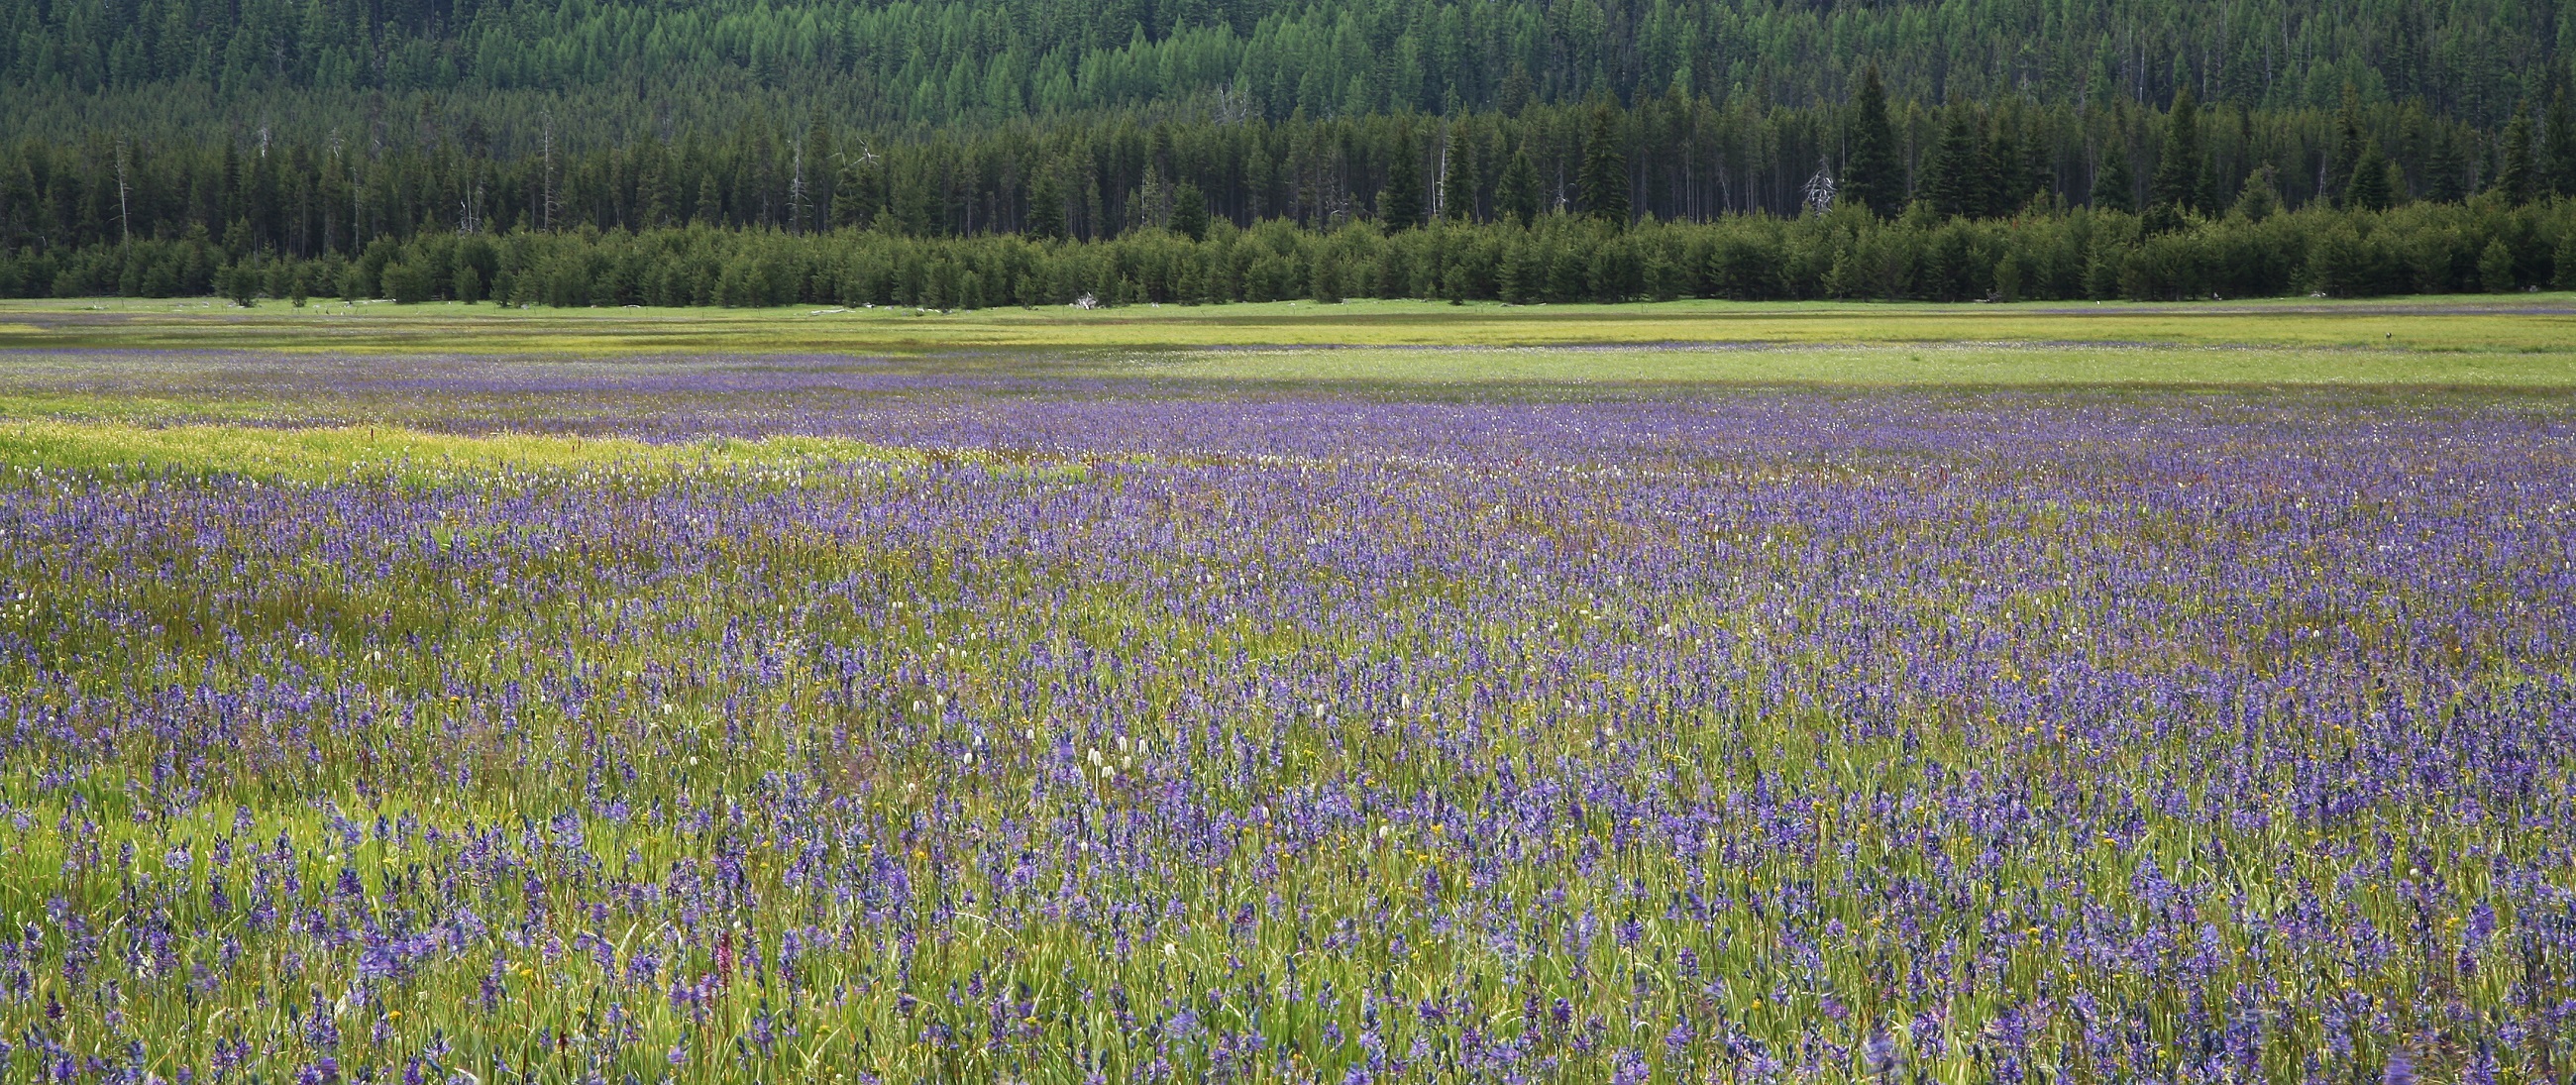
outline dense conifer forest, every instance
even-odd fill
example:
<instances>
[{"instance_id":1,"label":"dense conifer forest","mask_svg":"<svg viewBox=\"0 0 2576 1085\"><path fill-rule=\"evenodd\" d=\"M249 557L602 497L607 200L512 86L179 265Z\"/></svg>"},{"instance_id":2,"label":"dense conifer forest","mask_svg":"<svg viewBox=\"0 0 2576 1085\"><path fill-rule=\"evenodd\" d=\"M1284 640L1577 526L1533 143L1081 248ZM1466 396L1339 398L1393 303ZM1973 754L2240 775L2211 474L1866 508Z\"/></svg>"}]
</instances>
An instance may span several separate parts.
<instances>
[{"instance_id":1,"label":"dense conifer forest","mask_svg":"<svg viewBox=\"0 0 2576 1085\"><path fill-rule=\"evenodd\" d=\"M957 306L1378 296L1548 301L1666 297L2187 297L2526 289L2576 280L2576 117L2565 53L2576 4L2460 0L2407 3L1782 3L1694 0L1457 3L1006 0L997 4L515 3L505 0L0 0L0 295L453 298L523 304L883 304Z\"/></svg>"}]
</instances>

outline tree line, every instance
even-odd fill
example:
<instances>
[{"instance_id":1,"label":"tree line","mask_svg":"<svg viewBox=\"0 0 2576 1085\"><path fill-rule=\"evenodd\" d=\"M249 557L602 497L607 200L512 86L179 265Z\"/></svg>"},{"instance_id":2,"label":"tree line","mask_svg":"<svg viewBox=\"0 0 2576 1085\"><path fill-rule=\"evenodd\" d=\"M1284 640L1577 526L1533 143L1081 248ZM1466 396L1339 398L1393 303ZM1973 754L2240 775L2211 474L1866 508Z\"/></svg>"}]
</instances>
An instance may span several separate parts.
<instances>
[{"instance_id":1,"label":"tree line","mask_svg":"<svg viewBox=\"0 0 2576 1085\"><path fill-rule=\"evenodd\" d=\"M2566 79L2563 43L2576 40L2576 7L2554 0L2414 0L2401 4L2225 0L1819 4L1793 0L703 0L682 4L581 0L0 0L0 138L119 130L152 138L206 131L373 143L431 113L513 158L535 149L543 114L555 114L560 141L579 148L717 126L760 109L794 116L817 110L860 129L980 126L1133 109L1235 120L1516 112L1526 103L1636 102L1676 92L1729 107L1819 107L1848 100L1871 63L1899 96L1933 102L2014 98L2076 110L2165 102L2186 87L2204 102L2248 109L2334 111L2349 84L2367 106L2406 102L2489 129Z\"/></svg>"},{"instance_id":2,"label":"tree line","mask_svg":"<svg viewBox=\"0 0 2576 1085\"><path fill-rule=\"evenodd\" d=\"M2576 192L2576 113L2563 93L2486 131L2407 105L2368 105L2354 92L2334 112L2203 106L2188 88L2162 109L2125 104L2082 110L2024 102L1895 103L1870 71L1848 106L1754 108L1671 93L1635 104L1528 105L1516 112L1146 123L1136 115L915 137L842 127L820 112L797 124L750 117L727 132L572 151L547 143L523 158L494 157L451 137L378 149L338 142L156 142L95 135L73 143L29 139L0 149L0 251L54 251L201 235L230 262L259 253L306 260L424 234L647 230L694 225L817 234L846 228L925 238L1013 233L1091 241L1203 218L1245 228L1274 219L1326 234L1363 220L1396 230L1431 219L1486 223L1614 212L1618 220L1700 222L1747 213L1787 216L1843 198L1890 217L1919 197L1942 217L2005 218L2030 205L2215 215L2257 179L2283 206L2450 203L2492 188L2516 203Z\"/></svg>"},{"instance_id":3,"label":"tree line","mask_svg":"<svg viewBox=\"0 0 2576 1085\"><path fill-rule=\"evenodd\" d=\"M2461 203L2284 210L2258 181L2217 214L2183 211L2162 222L2152 213L2034 205L2003 220L1941 216L1924 199L1885 219L1854 200L1797 218L1735 214L1704 222L1622 223L1595 215L1546 214L1525 223L1438 220L1395 232L1368 220L1321 232L1273 218L1246 228L1195 216L1095 241L1009 234L938 238L850 228L820 233L685 227L492 234L424 233L306 259L265 251L234 258L202 234L64 251L26 250L0 259L0 296L223 294L244 305L325 297L557 306L905 306L922 308L1416 298L1524 304L1676 299L2182 299L2576 289L2576 199L2516 204L2497 191Z\"/></svg>"}]
</instances>

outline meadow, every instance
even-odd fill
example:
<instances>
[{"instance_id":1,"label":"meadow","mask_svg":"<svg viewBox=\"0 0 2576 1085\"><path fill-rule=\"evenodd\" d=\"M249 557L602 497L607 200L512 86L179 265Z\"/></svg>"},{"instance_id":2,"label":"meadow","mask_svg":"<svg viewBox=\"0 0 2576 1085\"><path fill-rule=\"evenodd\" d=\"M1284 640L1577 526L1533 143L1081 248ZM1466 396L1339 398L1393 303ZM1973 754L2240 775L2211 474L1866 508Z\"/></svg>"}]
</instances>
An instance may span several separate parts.
<instances>
[{"instance_id":1,"label":"meadow","mask_svg":"<svg viewBox=\"0 0 2576 1085\"><path fill-rule=\"evenodd\" d=\"M1639 306L1542 313L1425 305L1046 313L553 313L21 304L0 318L0 1079L129 1081L1548 1082L2552 1082L2576 1072L2576 348L2564 297L2494 303L2037 308Z\"/></svg>"}]
</instances>

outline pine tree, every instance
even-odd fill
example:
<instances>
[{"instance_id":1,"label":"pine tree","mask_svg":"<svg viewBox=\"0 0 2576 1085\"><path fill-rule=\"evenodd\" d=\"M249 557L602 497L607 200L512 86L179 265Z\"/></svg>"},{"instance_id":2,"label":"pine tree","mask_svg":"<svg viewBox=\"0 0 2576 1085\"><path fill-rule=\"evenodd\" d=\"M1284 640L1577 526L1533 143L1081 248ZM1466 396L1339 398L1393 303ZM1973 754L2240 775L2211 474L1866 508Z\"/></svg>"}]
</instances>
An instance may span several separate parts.
<instances>
[{"instance_id":1,"label":"pine tree","mask_svg":"<svg viewBox=\"0 0 2576 1085\"><path fill-rule=\"evenodd\" d=\"M2396 194L2391 185L2391 164L2381 151L2376 141L2369 141L2353 167L2351 180L2344 192L2344 204L2349 209L2363 211L2384 211L2396 202Z\"/></svg>"},{"instance_id":2,"label":"pine tree","mask_svg":"<svg viewBox=\"0 0 2576 1085\"><path fill-rule=\"evenodd\" d=\"M2466 167L2460 152L2458 136L2446 129L2436 132L2431 148L2432 156L2427 165L2425 198L2442 203L2457 202L2465 196L2464 176Z\"/></svg>"},{"instance_id":3,"label":"pine tree","mask_svg":"<svg viewBox=\"0 0 2576 1085\"><path fill-rule=\"evenodd\" d=\"M2502 158L2496 174L2495 189L2503 194L2508 201L2517 205L2529 203L2538 192L2534 155L2532 125L2528 108L2518 110L2504 132Z\"/></svg>"},{"instance_id":4,"label":"pine tree","mask_svg":"<svg viewBox=\"0 0 2576 1085\"><path fill-rule=\"evenodd\" d=\"M885 192L882 170L871 154L864 150L846 157L840 170L831 205L832 222L837 227L867 229L874 225L884 210Z\"/></svg>"},{"instance_id":5,"label":"pine tree","mask_svg":"<svg viewBox=\"0 0 2576 1085\"><path fill-rule=\"evenodd\" d=\"M1972 217L1984 213L1990 201L1987 169L1982 143L1968 108L1955 104L1950 110L1950 118L1926 166L1922 180L1921 195L1938 215L1945 217Z\"/></svg>"},{"instance_id":6,"label":"pine tree","mask_svg":"<svg viewBox=\"0 0 2576 1085\"><path fill-rule=\"evenodd\" d=\"M2337 143L2322 182L2320 197L2338 205L2345 199L2347 190L2355 177L2358 162L2365 149L2365 141L2360 124L2358 91L2348 82L2344 87L2343 102L2337 123Z\"/></svg>"},{"instance_id":7,"label":"pine tree","mask_svg":"<svg viewBox=\"0 0 2576 1085\"><path fill-rule=\"evenodd\" d=\"M1541 198L1537 173L1524 147L1513 156L1498 180L1495 197L1496 213L1504 218L1528 227L1534 220L1540 209Z\"/></svg>"},{"instance_id":8,"label":"pine tree","mask_svg":"<svg viewBox=\"0 0 2576 1085\"><path fill-rule=\"evenodd\" d=\"M2549 165L2547 183L2546 190L2562 196L2576 196L2576 105L2571 105L2567 91L2562 87L2555 95L2544 126L2545 148Z\"/></svg>"},{"instance_id":9,"label":"pine tree","mask_svg":"<svg viewBox=\"0 0 2576 1085\"><path fill-rule=\"evenodd\" d=\"M2191 89L2187 85L2177 90L2169 116L2167 136L2151 186L2151 203L2178 211L2196 211L2203 160L2198 124L2198 108Z\"/></svg>"},{"instance_id":10,"label":"pine tree","mask_svg":"<svg viewBox=\"0 0 2576 1085\"><path fill-rule=\"evenodd\" d=\"M723 210L712 171L701 174L694 214L694 221L711 226L722 225Z\"/></svg>"},{"instance_id":11,"label":"pine tree","mask_svg":"<svg viewBox=\"0 0 2576 1085\"><path fill-rule=\"evenodd\" d=\"M813 112L802 148L808 190L807 199L811 207L809 223L800 224L800 228L827 230L831 227L832 201L837 185L832 164L836 159L832 131L822 110L818 107Z\"/></svg>"},{"instance_id":12,"label":"pine tree","mask_svg":"<svg viewBox=\"0 0 2576 1085\"><path fill-rule=\"evenodd\" d=\"M1475 158L1473 129L1470 120L1462 118L1452 126L1447 143L1445 171L1441 179L1443 216L1453 221L1474 221L1477 216L1477 194L1481 183Z\"/></svg>"},{"instance_id":13,"label":"pine tree","mask_svg":"<svg viewBox=\"0 0 2576 1085\"><path fill-rule=\"evenodd\" d=\"M1888 117L1885 92L1878 67L1874 63L1868 67L1854 105L1855 113L1846 136L1841 194L1880 217L1890 217L1901 211L1906 198L1906 183L1897 152L1896 139Z\"/></svg>"},{"instance_id":14,"label":"pine tree","mask_svg":"<svg viewBox=\"0 0 2576 1085\"><path fill-rule=\"evenodd\" d=\"M1591 216L1623 229L1630 221L1629 187L1630 181L1626 156L1619 150L1617 117L1608 104L1596 108L1591 135L1585 144L1578 182L1586 210Z\"/></svg>"},{"instance_id":15,"label":"pine tree","mask_svg":"<svg viewBox=\"0 0 2576 1085\"><path fill-rule=\"evenodd\" d=\"M1418 151L1409 131L1398 134L1388 173L1387 186L1379 198L1380 217L1389 232L1397 232L1420 225L1423 217L1423 185Z\"/></svg>"},{"instance_id":16,"label":"pine tree","mask_svg":"<svg viewBox=\"0 0 2576 1085\"><path fill-rule=\"evenodd\" d=\"M2134 212L2136 208L2135 183L2127 149L2115 135L2103 152L2090 193L2091 206L2099 210Z\"/></svg>"},{"instance_id":17,"label":"pine tree","mask_svg":"<svg viewBox=\"0 0 2576 1085\"><path fill-rule=\"evenodd\" d=\"M1035 237L1051 240L1064 237L1064 208L1061 187L1052 169L1041 168L1032 182L1029 199L1028 232Z\"/></svg>"},{"instance_id":18,"label":"pine tree","mask_svg":"<svg viewBox=\"0 0 2576 1085\"><path fill-rule=\"evenodd\" d=\"M2249 175L2231 213L2249 222L2260 223L2279 210L2280 200L2275 182L2276 170L2267 163Z\"/></svg>"},{"instance_id":19,"label":"pine tree","mask_svg":"<svg viewBox=\"0 0 2576 1085\"><path fill-rule=\"evenodd\" d=\"M1186 180L1179 183L1171 193L1172 209L1169 221L1169 229L1196 241L1205 239L1210 222L1210 217L1202 191L1192 182Z\"/></svg>"},{"instance_id":20,"label":"pine tree","mask_svg":"<svg viewBox=\"0 0 2576 1085\"><path fill-rule=\"evenodd\" d=\"M1498 91L1495 104L1498 111L1509 116L1519 116L1535 98L1532 77L1523 63L1515 62L1503 80Z\"/></svg>"}]
</instances>

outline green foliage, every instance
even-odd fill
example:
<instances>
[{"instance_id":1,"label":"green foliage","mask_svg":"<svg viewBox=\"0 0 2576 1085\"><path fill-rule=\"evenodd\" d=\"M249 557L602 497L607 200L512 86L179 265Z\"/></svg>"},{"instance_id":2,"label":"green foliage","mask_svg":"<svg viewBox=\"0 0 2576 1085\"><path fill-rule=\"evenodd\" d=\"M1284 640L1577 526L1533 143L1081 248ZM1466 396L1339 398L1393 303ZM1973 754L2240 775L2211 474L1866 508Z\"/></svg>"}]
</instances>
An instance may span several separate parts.
<instances>
[{"instance_id":1,"label":"green foliage","mask_svg":"<svg viewBox=\"0 0 2576 1085\"><path fill-rule=\"evenodd\" d=\"M2198 127L2198 106L2188 86L2177 91L2167 119L2167 131L2151 186L2151 204L2179 211L2200 211L2198 198L2203 168L2203 155Z\"/></svg>"},{"instance_id":2,"label":"green foliage","mask_svg":"<svg viewBox=\"0 0 2576 1085\"><path fill-rule=\"evenodd\" d=\"M1387 181L1378 203L1381 221L1391 231L1407 230L1422 224L1424 186L1420 165L1421 151L1407 130L1394 141L1387 170Z\"/></svg>"},{"instance_id":3,"label":"green foliage","mask_svg":"<svg viewBox=\"0 0 2576 1085\"><path fill-rule=\"evenodd\" d=\"M2501 250L2513 285L2553 282L2576 223L2576 202L2407 204L2382 212L2311 209L2263 213L2266 188L2255 183L2221 219L2180 218L2171 230L2148 229L2141 216L2085 209L2026 213L2009 221L1910 214L1886 221L1853 208L1791 220L1745 214L1696 223L1648 221L1627 229L1590 216L1539 216L1531 226L1445 221L1391 234L1366 223L1323 233L1275 219L1244 227L1210 218L1196 239L1186 185L1176 191L1173 227L1084 242L996 234L946 239L850 229L823 234L702 227L547 234L519 230L499 237L434 234L372 243L356 260L252 255L210 271L182 270L241 299L286 296L297 282L336 283L351 296L407 301L488 299L510 306L897 306L944 309L1067 304L1087 295L1108 304L1233 302L1357 296L1527 303L1702 297L1735 299L2242 298L2311 293L2358 296L2486 289L2486 264ZM129 292L124 285L182 280L142 273L140 260L210 259L217 250L137 242L132 253L111 244L68 253L28 252L0 260L0 285L33 297Z\"/></svg>"},{"instance_id":4,"label":"green foliage","mask_svg":"<svg viewBox=\"0 0 2576 1085\"><path fill-rule=\"evenodd\" d=\"M2540 181L2534 154L2532 125L2527 110L2516 114L2504 132L2502 161L2496 177L2495 189L2511 202L2518 204L2530 202L2538 193Z\"/></svg>"},{"instance_id":5,"label":"green foliage","mask_svg":"<svg viewBox=\"0 0 2576 1085\"><path fill-rule=\"evenodd\" d=\"M1530 157L1525 149L1515 153L1498 181L1495 197L1496 211L1503 219L1524 226L1530 225L1542 207L1538 178Z\"/></svg>"},{"instance_id":6,"label":"green foliage","mask_svg":"<svg viewBox=\"0 0 2576 1085\"><path fill-rule=\"evenodd\" d=\"M2096 209L2120 212L2136 211L2135 179L2126 147L2116 140L2103 148L2090 193L2090 203Z\"/></svg>"},{"instance_id":7,"label":"green foliage","mask_svg":"<svg viewBox=\"0 0 2576 1085\"><path fill-rule=\"evenodd\" d=\"M1169 224L1170 229L1193 241L1204 240L1210 221L1205 198L1195 184L1184 181L1174 190L1172 198L1172 211Z\"/></svg>"},{"instance_id":8,"label":"green foliage","mask_svg":"<svg viewBox=\"0 0 2576 1085\"><path fill-rule=\"evenodd\" d=\"M1107 9L1073 0L696 0L683 4L471 0L353 4L255 0L0 0L0 138L116 129L148 138L273 127L272 135L318 141L336 129L353 142L411 137L407 129L435 126L515 154L535 148L541 111L554 113L559 138L580 146L625 145L667 131L723 132L749 118L826 115L838 124L890 129L1002 126L1016 120L1155 108L1268 119L1473 110L1516 114L1526 105L1654 98L1675 85L1718 99L1821 108L1849 100L1864 59L1900 94L1991 102L2019 96L2066 107L2167 100L2181 87L2207 88L2210 101L2282 111L2331 109L2346 81L2371 105L2415 101L2480 125L2496 125L2520 98L2547 99L2532 73L2551 71L2567 37L2552 3L2528 11L2505 0L2435 0L2413 5L2346 5L2315 0L2137 5L2091 0L2052 5L1817 5L1776 0L1622 0L1574 6L1535 0L1233 0L1221 5L1121 1ZM664 188L675 210L696 192Z\"/></svg>"},{"instance_id":9,"label":"green foliage","mask_svg":"<svg viewBox=\"0 0 2576 1085\"><path fill-rule=\"evenodd\" d=\"M1630 181L1627 156L1621 151L1618 113L1605 105L1596 109L1590 136L1585 140L1579 183L1584 210L1593 218L1618 227L1626 226L1631 218Z\"/></svg>"},{"instance_id":10,"label":"green foliage","mask_svg":"<svg viewBox=\"0 0 2576 1085\"><path fill-rule=\"evenodd\" d=\"M1982 215L1993 201L1993 181L1985 154L1985 144L1972 113L1964 106L1954 104L1942 135L1924 169L1918 196L1928 202L1936 213L1947 218Z\"/></svg>"},{"instance_id":11,"label":"green foliage","mask_svg":"<svg viewBox=\"0 0 2576 1085\"><path fill-rule=\"evenodd\" d=\"M1899 213L1906 199L1908 186L1897 154L1896 139L1888 118L1886 98L1877 64L1867 67L1854 104L1854 115L1848 134L1841 190L1849 200L1883 218Z\"/></svg>"}]
</instances>

